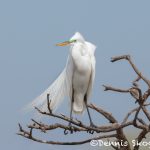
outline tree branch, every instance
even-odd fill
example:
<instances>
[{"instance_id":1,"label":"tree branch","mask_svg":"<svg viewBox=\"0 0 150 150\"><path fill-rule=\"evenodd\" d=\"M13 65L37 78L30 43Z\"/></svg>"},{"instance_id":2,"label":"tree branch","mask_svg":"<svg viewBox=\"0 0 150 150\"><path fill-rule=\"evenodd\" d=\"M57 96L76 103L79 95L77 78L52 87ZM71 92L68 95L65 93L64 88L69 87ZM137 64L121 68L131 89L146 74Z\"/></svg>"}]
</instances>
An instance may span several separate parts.
<instances>
[{"instance_id":1,"label":"tree branch","mask_svg":"<svg viewBox=\"0 0 150 150\"><path fill-rule=\"evenodd\" d=\"M128 93L130 93L133 98L135 99L136 103L138 106L137 107L132 109L128 112L127 113L120 123L119 122L113 115L113 114L93 104L89 104L88 107L100 115L108 121L108 124L95 126L90 126L83 122L83 121L75 119L71 119L68 117L62 114L57 114L52 112L51 107L50 109L51 100L49 100L49 94L47 94L47 110L41 111L39 108L35 107L35 108L38 112L44 116L46 116L52 118L57 118L59 122L53 123L54 124L49 124L41 122L36 121L35 119L31 119L32 123L27 126L27 129L23 129L23 128L19 123L19 131L17 134L28 139L41 143L49 144L62 145L78 145L88 143L94 140L106 139L109 138L109 142L115 138L118 143L119 141L120 145L121 146L114 146L112 143L111 145L114 149L119 150L131 150L131 146L129 141L128 140L128 139L124 133L124 129L130 126L131 126L140 131L139 135L134 139L138 142L141 142L146 136L150 131L150 113L148 109L148 106L150 106L150 103L146 103L147 100L150 95L150 81L141 73L133 62L130 56L128 55L124 55L120 56L112 57L111 62L115 62L123 59L128 61L135 73L136 73L137 77L132 83L133 86L126 89L116 88L112 86L109 86L103 85L105 91L119 92L123 94ZM74 134L79 133L93 133L92 137L84 140L68 142L62 141L44 140L40 138L35 136L33 131L39 131L43 133L44 134L48 132L49 131L50 132L59 129L60 129L64 131L64 135L69 134L69 132ZM138 83L141 79L148 85L148 89L144 92L141 91L143 90L139 87ZM134 150L138 150L139 149L139 145L134 146ZM65 124L69 122L71 122L72 126L71 127ZM127 143L127 146L122 146L121 143ZM89 131L93 131L94 132L89 132ZM143 112L142 116L141 112ZM97 134L94 133L96 132Z\"/></svg>"}]
</instances>

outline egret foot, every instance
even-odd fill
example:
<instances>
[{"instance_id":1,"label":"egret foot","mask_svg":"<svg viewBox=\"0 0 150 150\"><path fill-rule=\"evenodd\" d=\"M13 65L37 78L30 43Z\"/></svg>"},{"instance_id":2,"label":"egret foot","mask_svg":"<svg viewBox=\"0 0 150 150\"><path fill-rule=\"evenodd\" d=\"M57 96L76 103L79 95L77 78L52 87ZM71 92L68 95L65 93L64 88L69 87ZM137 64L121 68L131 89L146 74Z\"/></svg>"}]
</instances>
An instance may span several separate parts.
<instances>
[{"instance_id":1,"label":"egret foot","mask_svg":"<svg viewBox=\"0 0 150 150\"><path fill-rule=\"evenodd\" d=\"M69 129L65 129L64 132L64 134L67 135L70 130L70 134L73 134L74 130L74 128L71 123L70 121L68 125Z\"/></svg>"},{"instance_id":2,"label":"egret foot","mask_svg":"<svg viewBox=\"0 0 150 150\"><path fill-rule=\"evenodd\" d=\"M94 128L98 128L97 127L92 121L90 124L90 127Z\"/></svg>"},{"instance_id":3,"label":"egret foot","mask_svg":"<svg viewBox=\"0 0 150 150\"><path fill-rule=\"evenodd\" d=\"M68 125L70 129L70 134L73 134L74 130L74 128L71 123L70 121L69 124L70 125Z\"/></svg>"},{"instance_id":4,"label":"egret foot","mask_svg":"<svg viewBox=\"0 0 150 150\"><path fill-rule=\"evenodd\" d=\"M87 132L91 134L94 134L94 132L99 133L101 132L97 131L96 131L92 129L89 129ZM90 127L93 128L97 128L97 126L92 122L90 122Z\"/></svg>"}]
</instances>

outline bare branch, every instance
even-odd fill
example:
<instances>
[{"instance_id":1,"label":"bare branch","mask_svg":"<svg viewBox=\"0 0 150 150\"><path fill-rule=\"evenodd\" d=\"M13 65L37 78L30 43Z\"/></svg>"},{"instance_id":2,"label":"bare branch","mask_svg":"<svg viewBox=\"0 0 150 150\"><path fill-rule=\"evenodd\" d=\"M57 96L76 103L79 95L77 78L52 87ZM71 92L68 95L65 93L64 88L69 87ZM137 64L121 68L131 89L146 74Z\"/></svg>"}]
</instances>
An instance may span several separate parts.
<instances>
[{"instance_id":1,"label":"bare branch","mask_svg":"<svg viewBox=\"0 0 150 150\"><path fill-rule=\"evenodd\" d=\"M82 121L77 119L72 119L62 114L57 114L51 111L51 100L49 100L49 94L47 94L47 110L41 111L39 108L35 107L35 108L38 112L39 113L45 116L52 118L57 118L58 122L51 124L49 124L37 121L35 119L31 119L33 123L28 125L26 131L19 123L19 131L17 134L28 139L41 143L49 144L62 145L78 145L88 143L94 140L104 139L109 138L109 140L113 140L115 138L121 145L122 141L123 143L127 143L127 147L121 146L117 146L111 145L114 149L119 150L131 150L130 141L129 143L128 139L124 133L124 129L130 126L134 127L135 128L140 131L139 135L135 138L137 142L141 142L146 136L150 131L150 113L148 107L150 103L146 103L147 100L150 95L150 81L141 73L133 62L130 56L128 55L124 55L122 56L117 56L112 58L111 61L114 62L121 60L127 60L135 72L137 76L137 78L130 84L134 86L132 86L127 89L115 88L111 86L109 86L103 85L105 91L119 92L123 94L128 93L130 93L132 97L137 101L136 105L138 105L137 107L132 109L128 112L127 113L120 123L119 122L113 115L113 114L93 104L89 104L88 107L100 115L108 121L108 123L104 125L100 124L96 126L92 126L88 125ZM89 134L89 132L90 131L94 131L90 133L99 133L97 134L93 134L91 138L78 141L67 142L63 141L44 140L40 138L35 136L32 131L39 131L43 133L44 134L48 132L59 129L64 130L64 134L68 134L69 132L73 134L80 133L85 133ZM145 92L142 92L142 90L138 84L138 82L142 79L148 86L148 90L147 88ZM139 145L134 146L134 150L138 150L139 149ZM72 125L71 127L65 124L71 123ZM142 116L141 112L143 112ZM143 116L144 113L144 118Z\"/></svg>"},{"instance_id":2,"label":"bare branch","mask_svg":"<svg viewBox=\"0 0 150 150\"><path fill-rule=\"evenodd\" d=\"M101 139L110 138L116 137L116 134L112 134L108 135L97 136L93 138L87 139L82 141L72 142L62 142L50 141L42 140L33 136L34 135L29 135L31 134L27 131L23 129L22 128L22 132L16 133L19 135L24 137L28 139L30 139L37 142L42 143L48 144L61 145L79 145L83 144L88 143L93 140L97 140ZM27 134L24 134L25 133Z\"/></svg>"},{"instance_id":3,"label":"bare branch","mask_svg":"<svg viewBox=\"0 0 150 150\"><path fill-rule=\"evenodd\" d=\"M107 119L111 122L109 123L117 123L117 120L113 117L111 113L109 113L106 111L102 109L97 107L93 104L91 104L87 106L101 114L102 115Z\"/></svg>"},{"instance_id":4,"label":"bare branch","mask_svg":"<svg viewBox=\"0 0 150 150\"><path fill-rule=\"evenodd\" d=\"M136 140L138 143L141 142L145 137L146 139L146 134L150 131L148 131L145 129L144 131L143 129L136 139ZM135 145L134 149L132 150L138 150L139 149L139 145Z\"/></svg>"},{"instance_id":5,"label":"bare branch","mask_svg":"<svg viewBox=\"0 0 150 150\"><path fill-rule=\"evenodd\" d=\"M130 92L130 89L124 89L116 88L109 86L103 85L104 89L105 87L104 91L113 91L117 92L126 93Z\"/></svg>"},{"instance_id":6,"label":"bare branch","mask_svg":"<svg viewBox=\"0 0 150 150\"><path fill-rule=\"evenodd\" d=\"M149 87L150 89L150 81L145 77L144 76L138 69L133 62L130 56L131 55L123 55L121 56L113 57L111 58L111 62L113 62L123 59L127 60L132 67L136 74L142 79L144 80L142 81L146 81L145 82Z\"/></svg>"}]
</instances>

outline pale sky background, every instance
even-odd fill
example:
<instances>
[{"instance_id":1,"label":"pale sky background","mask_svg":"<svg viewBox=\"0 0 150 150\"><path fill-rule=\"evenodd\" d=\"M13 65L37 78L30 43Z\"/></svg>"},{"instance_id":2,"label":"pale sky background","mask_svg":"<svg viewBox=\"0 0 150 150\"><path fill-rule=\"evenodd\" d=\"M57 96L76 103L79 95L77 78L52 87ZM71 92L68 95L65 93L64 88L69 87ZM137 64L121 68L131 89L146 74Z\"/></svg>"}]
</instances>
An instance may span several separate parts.
<instances>
[{"instance_id":1,"label":"pale sky background","mask_svg":"<svg viewBox=\"0 0 150 150\"><path fill-rule=\"evenodd\" d=\"M0 0L0 92L0 119L0 145L1 149L27 150L54 150L58 149L65 150L73 149L74 150L79 149L90 150L94 149L87 144L80 146L53 146L41 144L31 141L16 135L18 128L18 121L24 126L30 122L30 118L34 117L33 113L25 114L19 110L46 89L59 74L63 69L65 65L68 52L68 47L55 47L55 43L67 40L77 31L81 32L87 41L94 43L97 47L95 55L97 60L96 69L96 79L92 96L91 101L97 105L111 112L120 120L122 119L129 110L135 106L134 102L128 94L124 95L110 92L111 93L103 92L102 84L113 85L117 87L127 88L131 86L130 82L136 77L130 66L124 61L112 64L109 59L113 56L124 54L129 54L133 57L134 61L140 69L146 76L150 78L150 72L149 68L150 64L150 0L126 0L124 1L116 0L45 0ZM86 134L81 136L79 134L71 136L62 136L64 131L60 131L50 133L46 136L49 140L53 139L58 140L77 140L86 138ZM66 100L58 111L68 115L69 111ZM93 121L101 126L104 122L102 116L93 115ZM78 117L89 123L86 112L84 115ZM48 123L53 123L54 120Z\"/></svg>"}]
</instances>

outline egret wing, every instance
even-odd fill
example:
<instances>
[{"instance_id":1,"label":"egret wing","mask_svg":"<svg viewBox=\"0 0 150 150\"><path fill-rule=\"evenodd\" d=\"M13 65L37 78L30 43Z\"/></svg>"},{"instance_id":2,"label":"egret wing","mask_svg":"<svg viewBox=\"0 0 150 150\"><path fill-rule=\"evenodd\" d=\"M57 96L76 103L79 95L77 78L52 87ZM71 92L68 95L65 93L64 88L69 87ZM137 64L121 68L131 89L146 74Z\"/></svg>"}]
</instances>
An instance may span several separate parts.
<instances>
[{"instance_id":1,"label":"egret wing","mask_svg":"<svg viewBox=\"0 0 150 150\"><path fill-rule=\"evenodd\" d=\"M92 67L91 71L91 75L88 88L87 93L87 100L89 100L91 95L94 81L95 77L95 70L96 60L94 55L96 47L96 46L88 42L86 42L86 44L88 48L89 53L91 57L91 69Z\"/></svg>"}]
</instances>

